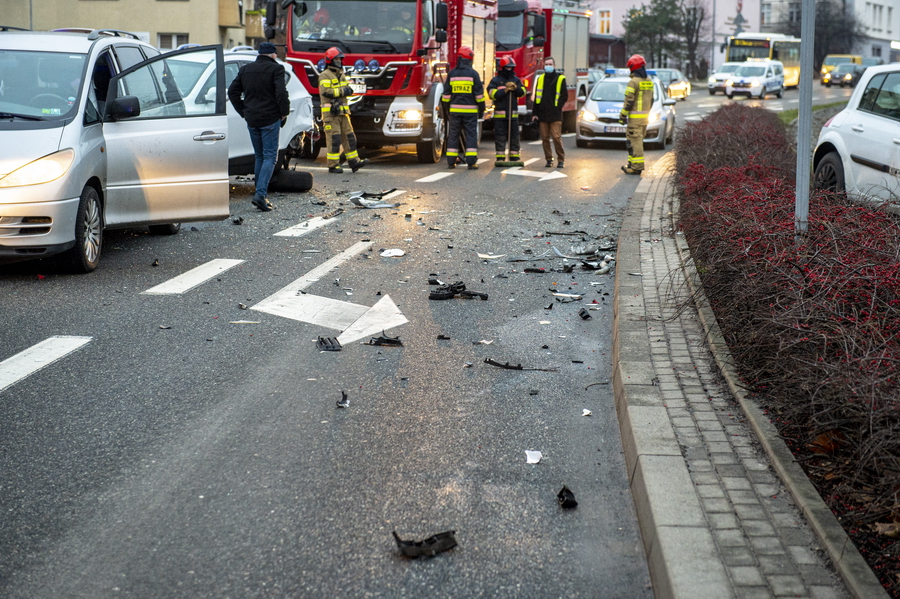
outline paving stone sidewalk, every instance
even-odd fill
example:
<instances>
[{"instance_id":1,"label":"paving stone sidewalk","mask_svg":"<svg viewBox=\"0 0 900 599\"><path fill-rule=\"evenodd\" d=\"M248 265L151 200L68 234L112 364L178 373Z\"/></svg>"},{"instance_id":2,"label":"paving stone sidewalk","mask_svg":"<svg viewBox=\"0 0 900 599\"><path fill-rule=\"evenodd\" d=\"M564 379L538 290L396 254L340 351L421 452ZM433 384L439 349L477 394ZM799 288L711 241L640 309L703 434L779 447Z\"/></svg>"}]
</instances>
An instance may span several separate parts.
<instances>
[{"instance_id":1,"label":"paving stone sidewalk","mask_svg":"<svg viewBox=\"0 0 900 599\"><path fill-rule=\"evenodd\" d=\"M683 243L674 227L675 200L668 191L671 153L643 177L624 217L617 254L616 313L614 340L614 384L625 455L656 598L726 599L793 597L816 599L850 598L850 594L789 494L771 468L768 459L716 367L699 318L682 275L678 243Z\"/></svg>"}]
</instances>

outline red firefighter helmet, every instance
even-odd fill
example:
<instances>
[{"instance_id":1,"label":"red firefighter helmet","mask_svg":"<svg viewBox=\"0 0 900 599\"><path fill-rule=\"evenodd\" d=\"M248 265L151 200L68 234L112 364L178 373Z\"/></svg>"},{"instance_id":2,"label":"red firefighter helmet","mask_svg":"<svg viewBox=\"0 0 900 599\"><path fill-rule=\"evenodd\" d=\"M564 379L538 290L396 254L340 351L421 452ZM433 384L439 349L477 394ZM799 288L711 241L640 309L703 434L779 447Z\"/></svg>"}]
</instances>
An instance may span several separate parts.
<instances>
[{"instance_id":1,"label":"red firefighter helmet","mask_svg":"<svg viewBox=\"0 0 900 599\"><path fill-rule=\"evenodd\" d=\"M329 13L326 9L322 8L322 9L317 10L313 17L314 23L318 25L323 27L328 25L330 21L330 17Z\"/></svg>"},{"instance_id":2,"label":"red firefighter helmet","mask_svg":"<svg viewBox=\"0 0 900 599\"><path fill-rule=\"evenodd\" d=\"M458 57L470 60L474 60L474 52L471 47L467 46L463 46L459 48Z\"/></svg>"},{"instance_id":3,"label":"red firefighter helmet","mask_svg":"<svg viewBox=\"0 0 900 599\"><path fill-rule=\"evenodd\" d=\"M333 60L336 58L344 59L344 54L336 47L330 47L325 53L325 60L326 64L333 64Z\"/></svg>"},{"instance_id":4,"label":"red firefighter helmet","mask_svg":"<svg viewBox=\"0 0 900 599\"><path fill-rule=\"evenodd\" d=\"M507 67L511 67L515 68L516 64L514 60L511 56L505 56L500 59L500 68L501 70Z\"/></svg>"},{"instance_id":5,"label":"red firefighter helmet","mask_svg":"<svg viewBox=\"0 0 900 599\"><path fill-rule=\"evenodd\" d=\"M646 62L643 56L636 54L630 57L627 62L627 66L632 72L646 66Z\"/></svg>"}]
</instances>

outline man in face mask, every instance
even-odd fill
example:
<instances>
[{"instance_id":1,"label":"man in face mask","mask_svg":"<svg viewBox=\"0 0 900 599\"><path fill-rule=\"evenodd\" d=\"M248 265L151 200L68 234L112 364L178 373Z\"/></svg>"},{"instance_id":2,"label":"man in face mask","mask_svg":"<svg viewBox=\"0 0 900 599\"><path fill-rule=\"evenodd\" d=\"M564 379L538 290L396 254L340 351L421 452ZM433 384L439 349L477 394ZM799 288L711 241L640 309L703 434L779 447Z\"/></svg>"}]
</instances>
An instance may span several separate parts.
<instances>
[{"instance_id":1,"label":"man in face mask","mask_svg":"<svg viewBox=\"0 0 900 599\"><path fill-rule=\"evenodd\" d=\"M538 76L535 86L533 102L533 120L538 120L547 169L553 167L553 154L551 148L551 138L556 152L557 168L564 168L565 152L561 140L562 128L563 108L568 98L568 90L565 76L555 70L555 60L551 57L546 57L544 61L544 73Z\"/></svg>"},{"instance_id":2,"label":"man in face mask","mask_svg":"<svg viewBox=\"0 0 900 599\"><path fill-rule=\"evenodd\" d=\"M496 165L503 165L506 160L506 143L509 136L509 162L520 162L520 140L518 114L518 98L525 96L525 90L520 79L515 74L515 63L512 57L506 56L500 59L500 70L488 85L488 95L493 100L495 108L493 117L496 155Z\"/></svg>"}]
</instances>

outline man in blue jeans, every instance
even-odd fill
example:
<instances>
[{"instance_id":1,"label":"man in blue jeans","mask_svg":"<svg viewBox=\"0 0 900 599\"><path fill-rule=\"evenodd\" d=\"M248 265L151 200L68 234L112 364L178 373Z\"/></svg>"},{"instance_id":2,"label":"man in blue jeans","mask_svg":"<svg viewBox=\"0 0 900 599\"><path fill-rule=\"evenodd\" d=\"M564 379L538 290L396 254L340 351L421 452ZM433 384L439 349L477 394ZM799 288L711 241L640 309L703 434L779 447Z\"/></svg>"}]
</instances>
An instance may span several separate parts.
<instances>
[{"instance_id":1,"label":"man in blue jeans","mask_svg":"<svg viewBox=\"0 0 900 599\"><path fill-rule=\"evenodd\" d=\"M255 61L241 68L228 90L228 97L235 109L246 121L255 155L255 175L256 191L251 203L262 211L272 211L274 207L267 198L268 186L273 174L278 154L280 128L284 125L291 109L285 83L285 68L275 60L277 56L275 45L269 42L259 44L259 55Z\"/></svg>"}]
</instances>

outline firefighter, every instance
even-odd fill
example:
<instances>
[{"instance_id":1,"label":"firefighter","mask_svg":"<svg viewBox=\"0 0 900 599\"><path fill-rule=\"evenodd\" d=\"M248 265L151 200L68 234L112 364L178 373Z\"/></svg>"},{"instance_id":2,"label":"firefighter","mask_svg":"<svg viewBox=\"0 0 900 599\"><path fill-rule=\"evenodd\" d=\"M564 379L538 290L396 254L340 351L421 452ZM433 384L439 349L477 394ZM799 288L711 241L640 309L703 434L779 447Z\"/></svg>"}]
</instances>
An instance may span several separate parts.
<instances>
[{"instance_id":1,"label":"firefighter","mask_svg":"<svg viewBox=\"0 0 900 599\"><path fill-rule=\"evenodd\" d=\"M632 75L626 87L624 104L619 117L619 124L627 125L626 132L626 148L628 152L628 161L627 166L621 166L624 173L631 175L641 175L644 167L643 141L646 130L653 101L653 83L646 73L646 61L642 56L637 54L630 57L626 63Z\"/></svg>"},{"instance_id":2,"label":"firefighter","mask_svg":"<svg viewBox=\"0 0 900 599\"><path fill-rule=\"evenodd\" d=\"M442 102L449 121L449 129L447 145L447 156L449 169L455 168L459 150L460 131L464 132L466 141L465 158L469 170L477 169L477 133L478 121L483 115L485 109L483 84L478 74L472 67L474 53L471 47L461 46L458 53L457 66L448 73L448 87L442 95Z\"/></svg>"},{"instance_id":3,"label":"firefighter","mask_svg":"<svg viewBox=\"0 0 900 599\"><path fill-rule=\"evenodd\" d=\"M343 173L340 161L342 144L349 165L354 173L369 163L367 159L359 160L356 137L351 124L349 106L346 99L353 93L342 68L343 53L335 46L327 50L325 54L326 67L319 76L319 89L321 113L325 130L326 140L327 162L329 173Z\"/></svg>"},{"instance_id":4,"label":"firefighter","mask_svg":"<svg viewBox=\"0 0 900 599\"><path fill-rule=\"evenodd\" d=\"M506 161L506 142L509 135L509 162L520 162L520 140L518 114L518 98L523 97L526 93L521 81L514 72L516 66L513 57L505 56L500 59L500 69L498 73L490 82L488 86L488 94L495 106L493 116L496 157L495 166Z\"/></svg>"}]
</instances>

